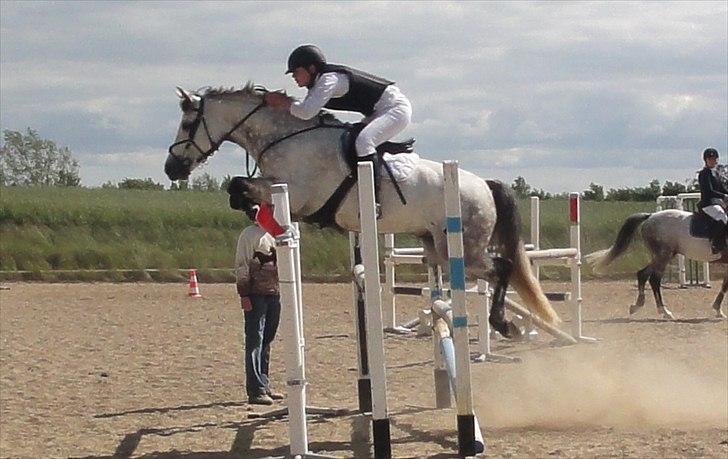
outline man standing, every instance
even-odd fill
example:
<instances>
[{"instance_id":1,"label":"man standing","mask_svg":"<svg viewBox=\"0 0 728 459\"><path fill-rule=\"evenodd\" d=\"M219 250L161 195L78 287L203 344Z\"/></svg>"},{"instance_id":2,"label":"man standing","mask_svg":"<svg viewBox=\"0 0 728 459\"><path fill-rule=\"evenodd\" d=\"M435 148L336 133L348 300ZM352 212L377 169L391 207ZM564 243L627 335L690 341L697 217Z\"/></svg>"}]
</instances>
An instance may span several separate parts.
<instances>
[{"instance_id":1,"label":"man standing","mask_svg":"<svg viewBox=\"0 0 728 459\"><path fill-rule=\"evenodd\" d=\"M270 348L278 327L281 307L278 286L278 278L274 238L258 225L255 219L259 206L254 206L243 211L254 224L248 226L241 232L237 244L235 265L237 291L240 297L245 321L245 349L246 391L250 404L271 405L273 401L283 399L284 395L271 391L269 378Z\"/></svg>"}]
</instances>

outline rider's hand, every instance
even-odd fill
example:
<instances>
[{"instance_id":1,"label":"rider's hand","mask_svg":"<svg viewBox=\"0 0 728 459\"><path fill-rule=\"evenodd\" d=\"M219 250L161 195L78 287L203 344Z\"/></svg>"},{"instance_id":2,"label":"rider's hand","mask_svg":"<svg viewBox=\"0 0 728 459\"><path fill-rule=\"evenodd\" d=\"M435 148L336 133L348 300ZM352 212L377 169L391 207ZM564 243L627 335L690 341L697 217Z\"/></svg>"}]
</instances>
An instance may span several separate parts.
<instances>
[{"instance_id":1,"label":"rider's hand","mask_svg":"<svg viewBox=\"0 0 728 459\"><path fill-rule=\"evenodd\" d=\"M264 99L267 105L274 108L287 109L290 107L291 103L290 99L284 94L279 92L269 92L265 94Z\"/></svg>"},{"instance_id":2,"label":"rider's hand","mask_svg":"<svg viewBox=\"0 0 728 459\"><path fill-rule=\"evenodd\" d=\"M252 304L249 297L247 296L243 296L245 297L240 297L242 310L246 312L252 311Z\"/></svg>"}]
</instances>

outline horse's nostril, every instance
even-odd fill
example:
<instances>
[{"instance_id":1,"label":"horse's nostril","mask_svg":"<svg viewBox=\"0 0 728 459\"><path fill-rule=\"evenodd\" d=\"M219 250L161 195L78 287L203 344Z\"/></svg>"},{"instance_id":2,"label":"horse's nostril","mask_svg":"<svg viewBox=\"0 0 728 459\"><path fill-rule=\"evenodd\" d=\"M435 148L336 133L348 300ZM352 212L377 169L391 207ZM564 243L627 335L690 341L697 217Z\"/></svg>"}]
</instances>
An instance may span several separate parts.
<instances>
[{"instance_id":1,"label":"horse's nostril","mask_svg":"<svg viewBox=\"0 0 728 459\"><path fill-rule=\"evenodd\" d=\"M166 174L170 180L175 180L186 179L189 175L190 171L188 166L184 162L173 156L169 155L165 163L164 169Z\"/></svg>"}]
</instances>

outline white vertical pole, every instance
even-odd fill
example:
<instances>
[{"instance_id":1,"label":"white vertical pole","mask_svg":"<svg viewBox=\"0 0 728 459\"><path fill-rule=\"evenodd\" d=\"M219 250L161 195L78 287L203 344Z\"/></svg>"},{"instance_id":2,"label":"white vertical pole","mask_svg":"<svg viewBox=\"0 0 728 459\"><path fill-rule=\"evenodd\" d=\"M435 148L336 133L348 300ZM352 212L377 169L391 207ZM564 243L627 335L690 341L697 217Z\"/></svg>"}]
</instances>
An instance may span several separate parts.
<instances>
[{"instance_id":1,"label":"white vertical pole","mask_svg":"<svg viewBox=\"0 0 728 459\"><path fill-rule=\"evenodd\" d=\"M355 323L357 350L358 374L357 389L358 393L359 411L363 413L367 412L371 412L372 407L371 394L371 381L369 371L369 362L367 348L367 338L365 325L366 321L365 316L364 297L355 278L352 282L353 314ZM350 260L350 264L352 275L356 265L362 263L357 233L349 232Z\"/></svg>"},{"instance_id":2,"label":"white vertical pole","mask_svg":"<svg viewBox=\"0 0 728 459\"><path fill-rule=\"evenodd\" d=\"M452 405L450 377L447 370L445 360L441 352L440 345L440 338L435 331L432 336L434 364L433 373L435 388L435 404L437 408L448 408ZM438 265L436 269L428 264L428 282L430 289L430 307L437 300L443 299L443 292L442 271ZM434 327L435 314L431 315Z\"/></svg>"},{"instance_id":3,"label":"white vertical pole","mask_svg":"<svg viewBox=\"0 0 728 459\"><path fill-rule=\"evenodd\" d=\"M530 211L531 231L530 229L531 236L530 240L534 247L534 250L540 250L540 204L539 197L533 195L530 199ZM535 262L532 266L533 273L536 279L540 279L540 266Z\"/></svg>"},{"instance_id":4,"label":"white vertical pole","mask_svg":"<svg viewBox=\"0 0 728 459\"><path fill-rule=\"evenodd\" d=\"M376 458L391 458L390 427L387 409L385 357L383 343L383 333L378 248L378 238L374 191L373 170L373 164L367 161L358 163L358 188L360 223L360 239L362 251L362 259L365 269L365 290L367 346L372 384L372 428L374 444L374 454Z\"/></svg>"},{"instance_id":5,"label":"white vertical pole","mask_svg":"<svg viewBox=\"0 0 728 459\"><path fill-rule=\"evenodd\" d=\"M483 360L486 360L491 353L491 348L490 337L491 329L489 321L489 316L491 305L491 294L488 282L482 279L477 279L477 286L478 294L482 296L481 306L478 319L479 347Z\"/></svg>"},{"instance_id":6,"label":"white vertical pole","mask_svg":"<svg viewBox=\"0 0 728 459\"><path fill-rule=\"evenodd\" d=\"M571 261L571 291L572 313L572 336L578 339L582 336L582 315L581 306L582 300L581 296L580 275L581 254L580 227L580 200L579 193L573 192L569 194L570 216L570 246L576 249L576 255Z\"/></svg>"},{"instance_id":7,"label":"white vertical pole","mask_svg":"<svg viewBox=\"0 0 728 459\"><path fill-rule=\"evenodd\" d=\"M385 251L384 256L385 278L385 286L382 292L382 308L383 324L385 329L394 329L396 326L396 298L394 294L395 278L395 263L390 259L395 245L395 235L391 233L384 234L384 245Z\"/></svg>"},{"instance_id":8,"label":"white vertical pole","mask_svg":"<svg viewBox=\"0 0 728 459\"><path fill-rule=\"evenodd\" d=\"M580 207L580 197L578 192L573 192L569 194L570 214L570 243L571 247L576 249L576 255L571 261L570 265L571 273L571 293L572 313L571 317L572 323L572 335L575 339L583 341L595 341L595 339L583 335L582 330L582 302L581 279L581 254L580 221L581 216Z\"/></svg>"},{"instance_id":9,"label":"white vertical pole","mask_svg":"<svg viewBox=\"0 0 728 459\"><path fill-rule=\"evenodd\" d=\"M298 248L294 252L294 256L296 271L297 298L299 310L298 314L299 318L299 333L300 339L299 346L301 350L302 364L305 373L305 343L303 309L301 268L300 251L301 243L299 223L294 221L292 224L295 234L299 236L298 241Z\"/></svg>"},{"instance_id":10,"label":"white vertical pole","mask_svg":"<svg viewBox=\"0 0 728 459\"><path fill-rule=\"evenodd\" d=\"M302 342L303 342L301 318L300 292L298 284L299 275L297 271L298 235L294 230L276 238L277 258L281 304L281 314L282 336L286 350L285 357L289 435L291 456L305 456L308 452L308 443L305 408L306 404L305 377ZM279 224L285 228L291 225L287 185L283 184L275 184L272 188L272 198L274 206L274 217Z\"/></svg>"},{"instance_id":11,"label":"white vertical pole","mask_svg":"<svg viewBox=\"0 0 728 459\"><path fill-rule=\"evenodd\" d=\"M678 263L679 287L685 288L687 284L686 275L685 256L681 254L677 254ZM680 210L684 210L683 207L683 198L679 197L676 200L676 209Z\"/></svg>"},{"instance_id":12,"label":"white vertical pole","mask_svg":"<svg viewBox=\"0 0 728 459\"><path fill-rule=\"evenodd\" d=\"M455 368L457 376L456 381L456 394L459 455L463 457L476 455L475 434L475 424L471 385L468 327L465 286L465 272L459 180L459 171L457 161L444 161L443 166L443 173L448 250L449 254L450 280L453 314L453 341L456 353Z\"/></svg>"}]
</instances>

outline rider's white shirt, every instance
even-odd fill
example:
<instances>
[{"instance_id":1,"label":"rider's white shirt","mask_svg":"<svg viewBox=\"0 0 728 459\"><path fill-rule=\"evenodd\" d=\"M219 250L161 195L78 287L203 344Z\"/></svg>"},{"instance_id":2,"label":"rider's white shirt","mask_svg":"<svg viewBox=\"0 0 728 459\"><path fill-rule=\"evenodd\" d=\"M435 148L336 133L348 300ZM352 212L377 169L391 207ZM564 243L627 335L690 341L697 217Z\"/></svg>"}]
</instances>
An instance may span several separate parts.
<instances>
[{"instance_id":1,"label":"rider's white shirt","mask_svg":"<svg viewBox=\"0 0 728 459\"><path fill-rule=\"evenodd\" d=\"M298 100L293 102L290 107L290 113L295 116L302 119L310 119L317 115L319 112L330 99L344 96L349 90L349 75L332 72L328 72L320 75L303 100Z\"/></svg>"},{"instance_id":2,"label":"rider's white shirt","mask_svg":"<svg viewBox=\"0 0 728 459\"><path fill-rule=\"evenodd\" d=\"M344 96L349 90L349 76L345 74L333 72L330 72L319 75L316 81L303 100L297 100L293 102L290 107L290 113L295 116L301 119L310 119L317 115L320 111L330 99ZM374 107L374 113L363 121L367 122L379 115L398 105L405 104L409 106L409 101L395 85L388 85Z\"/></svg>"}]
</instances>

